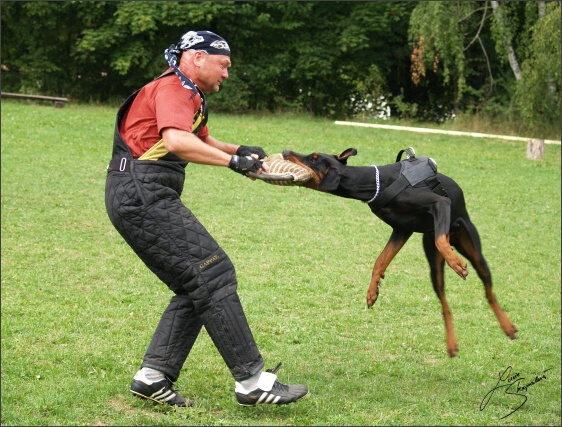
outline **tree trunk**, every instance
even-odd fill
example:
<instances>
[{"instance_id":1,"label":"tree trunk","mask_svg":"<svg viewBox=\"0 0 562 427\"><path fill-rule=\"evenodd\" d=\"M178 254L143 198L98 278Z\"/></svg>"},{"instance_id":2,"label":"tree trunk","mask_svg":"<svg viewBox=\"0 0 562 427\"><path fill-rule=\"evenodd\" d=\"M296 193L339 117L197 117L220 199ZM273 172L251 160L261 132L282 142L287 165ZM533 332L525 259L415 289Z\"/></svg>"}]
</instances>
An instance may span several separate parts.
<instances>
[{"instance_id":1,"label":"tree trunk","mask_svg":"<svg viewBox=\"0 0 562 427\"><path fill-rule=\"evenodd\" d=\"M541 18L545 16L546 12L546 5L545 1L539 1L538 7L539 9L539 18Z\"/></svg>"},{"instance_id":2,"label":"tree trunk","mask_svg":"<svg viewBox=\"0 0 562 427\"><path fill-rule=\"evenodd\" d=\"M543 18L546 14L546 2L544 1L539 1L538 6L538 11L539 19ZM552 96L556 91L556 86L554 82L554 78L550 75L548 78L548 84L549 92ZM553 99L553 104L555 103Z\"/></svg>"},{"instance_id":3,"label":"tree trunk","mask_svg":"<svg viewBox=\"0 0 562 427\"><path fill-rule=\"evenodd\" d=\"M494 13L499 26L502 30L502 37L506 48L508 53L508 60L517 81L522 80L522 72L517 60L514 50L511 43L508 39L507 35L503 29L505 28L504 25L503 17L500 10L498 1L491 1Z\"/></svg>"}]
</instances>

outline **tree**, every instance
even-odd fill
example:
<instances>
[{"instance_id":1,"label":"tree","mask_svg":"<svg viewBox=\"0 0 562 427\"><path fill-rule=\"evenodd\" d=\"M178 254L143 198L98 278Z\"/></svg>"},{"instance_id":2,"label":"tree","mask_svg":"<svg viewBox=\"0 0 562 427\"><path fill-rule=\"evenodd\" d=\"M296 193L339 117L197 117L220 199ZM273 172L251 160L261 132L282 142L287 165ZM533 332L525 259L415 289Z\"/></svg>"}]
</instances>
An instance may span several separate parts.
<instances>
[{"instance_id":1,"label":"tree","mask_svg":"<svg viewBox=\"0 0 562 427\"><path fill-rule=\"evenodd\" d=\"M534 32L542 2L419 2L410 17L409 40L412 46L411 63L411 79L419 89L419 94L424 111L432 110L437 105L444 103L452 106L455 112L468 111L474 108L494 113L499 110L506 111L510 106L516 87L526 87L527 83L520 84L538 59L537 55L545 61L557 61L560 55L543 56L538 50L545 49L535 38L544 31ZM548 34L555 39L560 32L559 23L557 29L551 26ZM548 9L559 7L557 2L547 2ZM527 73L519 65L527 61ZM545 78L551 88L553 79ZM488 11L490 5L493 13Z\"/></svg>"},{"instance_id":2,"label":"tree","mask_svg":"<svg viewBox=\"0 0 562 427\"><path fill-rule=\"evenodd\" d=\"M476 12L480 7L477 2L420 2L412 12L408 34L412 48L411 65L412 80L417 87L426 79L430 80L420 87L429 94L429 98L434 97L438 102L426 101L426 109L439 102L452 105L455 110L459 109L467 88L467 54L465 46L470 45L465 34L470 34L472 28L478 28L476 16ZM443 96L438 97L432 89L445 89ZM428 75L427 69L433 72L432 76Z\"/></svg>"},{"instance_id":3,"label":"tree","mask_svg":"<svg viewBox=\"0 0 562 427\"><path fill-rule=\"evenodd\" d=\"M385 94L395 92L407 85L407 58L406 35L409 14L416 3L408 2L107 2L2 2L2 63L10 72L2 72L3 82L14 90L69 95L75 99L101 101L123 97L159 74L166 68L162 51L189 29L208 29L224 36L232 46L233 68L220 93L212 94L214 110L233 111L286 108L342 117L352 112L351 99L376 99ZM33 26L22 25L30 16L37 21ZM40 88L34 86L39 78L44 82Z\"/></svg>"},{"instance_id":4,"label":"tree","mask_svg":"<svg viewBox=\"0 0 562 427\"><path fill-rule=\"evenodd\" d=\"M239 49L234 53L231 77L225 84L225 93L213 95L213 99L226 95L231 86L244 87L248 105L253 109L265 108L271 110L286 108L318 114L345 117L349 112L351 98L377 97L390 88L402 86L407 74L403 72L407 57L406 42L407 22L413 3L373 2L245 2L236 4L238 13L220 18L217 23L222 28L235 27L241 29L229 35L229 43ZM383 70L388 76L376 70ZM396 76L403 80L397 81Z\"/></svg>"},{"instance_id":5,"label":"tree","mask_svg":"<svg viewBox=\"0 0 562 427\"><path fill-rule=\"evenodd\" d=\"M492 27L495 28L499 38L503 43L502 47L507 51L507 55L510 66L517 81L522 79L522 73L515 52L512 45L511 40L513 37L513 29L508 26L508 21L513 23L513 19L508 19L504 16L502 8L500 8L498 1L491 1L494 12L496 26ZM497 49L501 51L501 48Z\"/></svg>"},{"instance_id":6,"label":"tree","mask_svg":"<svg viewBox=\"0 0 562 427\"><path fill-rule=\"evenodd\" d=\"M132 91L161 73L165 67L163 52L167 43L178 40L185 30L186 20L199 29L211 27L213 17L232 8L232 3L138 2L1 2L3 86L19 92L38 92L54 95L64 94L79 100L106 101L113 98L121 99ZM34 25L23 25L31 20Z\"/></svg>"},{"instance_id":7,"label":"tree","mask_svg":"<svg viewBox=\"0 0 562 427\"><path fill-rule=\"evenodd\" d=\"M101 5L93 3L62 2L55 4L48 2L1 2L2 43L3 88L7 87L23 93L43 93L57 96L70 94L76 81L82 78L82 82L86 84L96 77L90 74L91 67L81 72L79 65L73 59L74 43L79 36L85 20L98 22L107 17Z\"/></svg>"},{"instance_id":8,"label":"tree","mask_svg":"<svg viewBox=\"0 0 562 427\"><path fill-rule=\"evenodd\" d=\"M534 130L538 136L544 136L544 129L549 125L560 125L561 71L561 49L560 45L561 35L560 23L561 19L561 7L559 2L547 2L544 16L540 17L531 29L530 56L522 63L522 78L518 83L516 89L515 103L519 108L524 119L528 121L528 126Z\"/></svg>"},{"instance_id":9,"label":"tree","mask_svg":"<svg viewBox=\"0 0 562 427\"><path fill-rule=\"evenodd\" d=\"M553 45L560 29L551 13L560 15L558 2L478 1L438 2L355 1L313 2L200 1L162 2L145 1L21 2L1 1L2 57L2 86L4 91L69 96L75 100L100 102L119 101L166 69L162 51L189 29L214 31L226 38L231 45L233 66L220 92L208 95L214 111L236 112L285 109L341 118L361 113L370 118L376 116L382 100L391 106L393 117L441 121L461 112L506 112L510 107L514 115L523 113L537 123L543 119L556 124L560 94L559 69L560 45Z\"/></svg>"}]
</instances>

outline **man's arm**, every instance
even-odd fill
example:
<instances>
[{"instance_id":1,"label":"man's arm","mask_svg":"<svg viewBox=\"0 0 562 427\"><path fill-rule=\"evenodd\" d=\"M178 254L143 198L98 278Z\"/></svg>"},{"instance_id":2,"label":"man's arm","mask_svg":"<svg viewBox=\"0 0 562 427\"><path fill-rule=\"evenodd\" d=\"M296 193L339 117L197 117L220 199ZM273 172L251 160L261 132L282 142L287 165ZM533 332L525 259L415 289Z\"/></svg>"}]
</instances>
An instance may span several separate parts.
<instances>
[{"instance_id":1,"label":"man's arm","mask_svg":"<svg viewBox=\"0 0 562 427\"><path fill-rule=\"evenodd\" d=\"M232 156L236 152L237 146L228 147L229 144L221 143L228 149L232 149L232 152L224 151L213 144L203 141L192 133L182 130L174 128L166 128L162 130L162 135L164 142L164 147L170 152L174 154L183 160L195 163L220 166L228 166ZM212 140L220 142L209 136L206 141Z\"/></svg>"},{"instance_id":2,"label":"man's arm","mask_svg":"<svg viewBox=\"0 0 562 427\"><path fill-rule=\"evenodd\" d=\"M210 135L208 135L205 142L206 143L211 146L216 148L229 154L236 154L237 150L239 147L239 145L235 145L233 144L220 141Z\"/></svg>"},{"instance_id":3,"label":"man's arm","mask_svg":"<svg viewBox=\"0 0 562 427\"><path fill-rule=\"evenodd\" d=\"M208 135L205 140L206 143L219 149L230 154L235 154L241 156L251 156L255 158L262 159L266 158L268 156L262 148L258 146L254 146L236 145L220 141L213 137ZM266 170L267 164L264 168L264 170L269 171L269 169Z\"/></svg>"},{"instance_id":4,"label":"man's arm","mask_svg":"<svg viewBox=\"0 0 562 427\"><path fill-rule=\"evenodd\" d=\"M203 141L192 133L182 130L174 128L166 128L162 130L162 135L164 142L164 147L170 152L174 154L183 160L200 164L222 166L229 166L233 156L240 146L219 141L210 135ZM267 164L263 164L263 171L269 172L269 168ZM260 174L261 168L258 172Z\"/></svg>"}]
</instances>

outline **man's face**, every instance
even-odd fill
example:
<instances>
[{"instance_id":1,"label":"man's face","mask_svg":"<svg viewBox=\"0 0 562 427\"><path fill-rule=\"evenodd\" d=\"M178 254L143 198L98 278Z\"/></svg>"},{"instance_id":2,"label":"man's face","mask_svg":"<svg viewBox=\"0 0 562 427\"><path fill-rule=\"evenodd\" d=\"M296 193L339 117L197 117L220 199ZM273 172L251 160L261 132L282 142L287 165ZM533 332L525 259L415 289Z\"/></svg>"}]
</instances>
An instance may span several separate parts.
<instances>
[{"instance_id":1,"label":"man's face","mask_svg":"<svg viewBox=\"0 0 562 427\"><path fill-rule=\"evenodd\" d=\"M229 77L228 73L228 69L231 65L230 57L225 55L212 55L200 52L201 55L199 59L199 70L196 82L202 91L207 92L218 92L223 79L227 79Z\"/></svg>"}]
</instances>

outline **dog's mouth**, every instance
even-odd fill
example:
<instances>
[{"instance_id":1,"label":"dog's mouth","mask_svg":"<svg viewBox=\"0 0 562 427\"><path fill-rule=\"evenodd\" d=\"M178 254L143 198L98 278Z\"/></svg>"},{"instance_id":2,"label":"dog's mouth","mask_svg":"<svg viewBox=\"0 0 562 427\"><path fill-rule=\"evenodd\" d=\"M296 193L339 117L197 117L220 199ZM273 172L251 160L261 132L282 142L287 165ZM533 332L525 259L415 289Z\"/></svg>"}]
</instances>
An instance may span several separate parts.
<instances>
[{"instance_id":1,"label":"dog's mouth","mask_svg":"<svg viewBox=\"0 0 562 427\"><path fill-rule=\"evenodd\" d=\"M312 168L306 164L299 158L299 154L287 149L282 151L282 156L284 160L292 163L306 170L310 173L311 179L301 184L301 186L316 189L321 179L319 177L316 171Z\"/></svg>"},{"instance_id":2,"label":"dog's mouth","mask_svg":"<svg viewBox=\"0 0 562 427\"><path fill-rule=\"evenodd\" d=\"M301 161L297 155L293 151L286 149L282 151L282 156L285 161L288 161L302 167L304 167L310 170L310 168Z\"/></svg>"},{"instance_id":3,"label":"dog's mouth","mask_svg":"<svg viewBox=\"0 0 562 427\"><path fill-rule=\"evenodd\" d=\"M292 152L290 150L286 149L284 149L282 153L283 159L285 160L292 161L289 158Z\"/></svg>"},{"instance_id":4,"label":"dog's mouth","mask_svg":"<svg viewBox=\"0 0 562 427\"><path fill-rule=\"evenodd\" d=\"M296 162L287 159L283 156L290 151L285 149L283 153L274 154L265 158L264 161L269 167L269 172L262 172L261 174L249 173L250 177L274 184L281 185L304 185L313 178L310 169Z\"/></svg>"}]
</instances>

